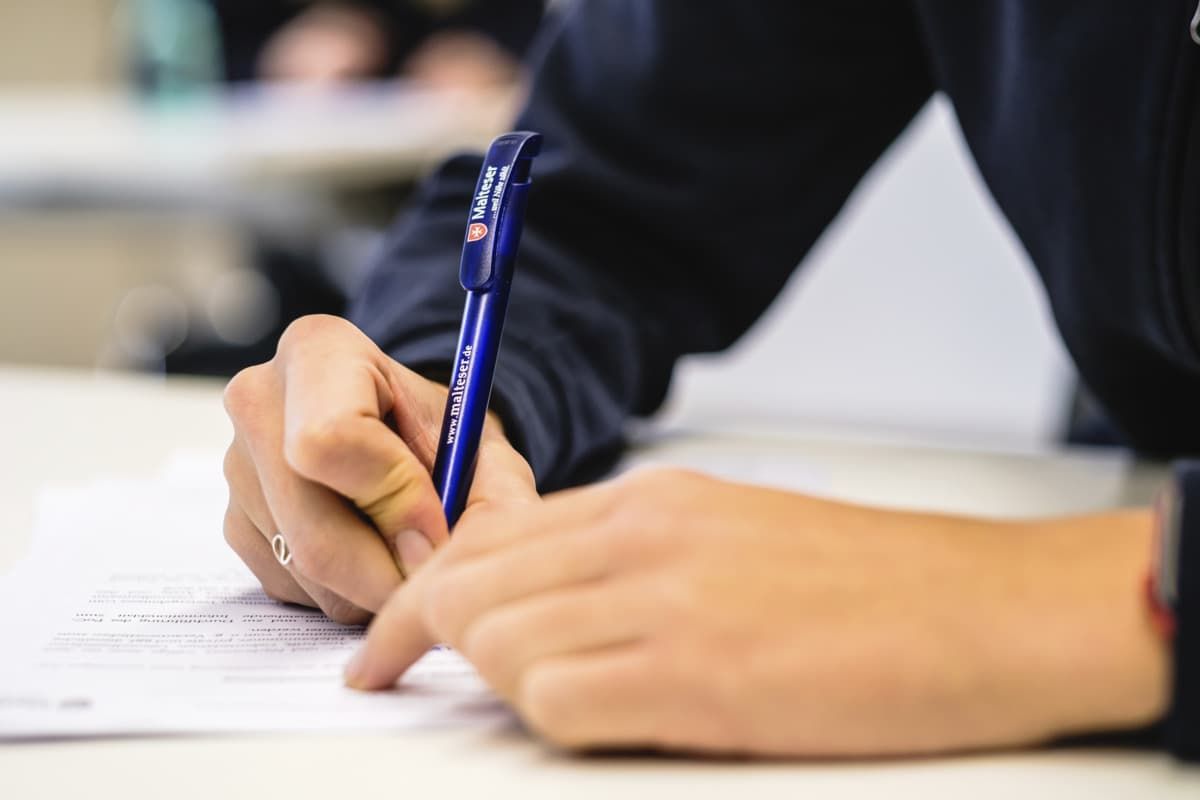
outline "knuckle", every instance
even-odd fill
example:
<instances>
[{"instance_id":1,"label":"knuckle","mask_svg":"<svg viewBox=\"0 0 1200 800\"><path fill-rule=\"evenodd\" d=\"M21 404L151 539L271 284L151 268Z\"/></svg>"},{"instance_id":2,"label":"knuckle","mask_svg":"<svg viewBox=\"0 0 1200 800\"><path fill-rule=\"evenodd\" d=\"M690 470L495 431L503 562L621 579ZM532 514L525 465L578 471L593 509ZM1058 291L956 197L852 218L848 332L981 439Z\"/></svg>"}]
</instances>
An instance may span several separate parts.
<instances>
[{"instance_id":1,"label":"knuckle","mask_svg":"<svg viewBox=\"0 0 1200 800\"><path fill-rule=\"evenodd\" d=\"M222 474L227 484L232 485L237 477L236 459L239 457L235 454L235 447L231 444L225 451L222 463Z\"/></svg>"},{"instance_id":2,"label":"knuckle","mask_svg":"<svg viewBox=\"0 0 1200 800\"><path fill-rule=\"evenodd\" d=\"M624 542L626 535L623 527L610 525L563 532L562 537L572 537L574 541L559 556L559 567L565 576L587 576L594 578L612 574L619 570L620 566L629 562L621 561L625 551ZM627 538L636 538L635 534Z\"/></svg>"},{"instance_id":3,"label":"knuckle","mask_svg":"<svg viewBox=\"0 0 1200 800\"><path fill-rule=\"evenodd\" d=\"M641 498L654 498L656 505L664 502L675 503L691 500L698 493L704 492L713 479L709 476L695 470L679 467L665 467L642 470L630 476L624 487L627 491Z\"/></svg>"},{"instance_id":4,"label":"knuckle","mask_svg":"<svg viewBox=\"0 0 1200 800\"><path fill-rule=\"evenodd\" d=\"M532 468L528 462L502 434L491 437L486 437L480 448L480 458L485 457L515 478L533 483L535 478Z\"/></svg>"},{"instance_id":5,"label":"knuckle","mask_svg":"<svg viewBox=\"0 0 1200 800\"><path fill-rule=\"evenodd\" d=\"M223 539L229 547L243 562L263 586L265 591L268 582L268 576L263 573L259 559L255 558L252 548L245 531L238 523L235 518L235 514L232 505L226 513L223 529Z\"/></svg>"},{"instance_id":6,"label":"knuckle","mask_svg":"<svg viewBox=\"0 0 1200 800\"><path fill-rule=\"evenodd\" d=\"M322 610L330 620L339 624L351 626L357 626L365 624L370 620L371 614L339 596L325 602Z\"/></svg>"},{"instance_id":7,"label":"knuckle","mask_svg":"<svg viewBox=\"0 0 1200 800\"><path fill-rule=\"evenodd\" d=\"M228 447L223 457L222 468L223 475L232 495L244 478L247 472L246 468L245 457L235 442Z\"/></svg>"},{"instance_id":8,"label":"knuckle","mask_svg":"<svg viewBox=\"0 0 1200 800\"><path fill-rule=\"evenodd\" d=\"M315 339L326 337L345 330L352 326L345 320L335 316L324 314L312 314L297 318L288 325L280 336L277 345L277 354L286 355Z\"/></svg>"},{"instance_id":9,"label":"knuckle","mask_svg":"<svg viewBox=\"0 0 1200 800\"><path fill-rule=\"evenodd\" d=\"M459 621L462 595L457 581L443 572L430 578L425 588L422 612L427 627L453 646L460 647L462 643L459 633Z\"/></svg>"},{"instance_id":10,"label":"knuckle","mask_svg":"<svg viewBox=\"0 0 1200 800\"><path fill-rule=\"evenodd\" d=\"M301 575L321 586L328 586L337 574L339 548L333 543L322 538L314 539L297 535L293 529L292 536L295 540L291 545L292 555L291 566Z\"/></svg>"},{"instance_id":11,"label":"knuckle","mask_svg":"<svg viewBox=\"0 0 1200 800\"><path fill-rule=\"evenodd\" d=\"M573 688L559 670L536 666L531 668L521 682L517 705L525 721L541 736L556 746L568 749L577 749L588 745L585 731L580 724L581 715L577 706L578 698Z\"/></svg>"},{"instance_id":12,"label":"knuckle","mask_svg":"<svg viewBox=\"0 0 1200 800\"><path fill-rule=\"evenodd\" d=\"M238 535L234 507L231 503L227 508L224 518L223 525L223 536L224 540L228 546L240 555L239 547L240 543L240 538Z\"/></svg>"},{"instance_id":13,"label":"knuckle","mask_svg":"<svg viewBox=\"0 0 1200 800\"><path fill-rule=\"evenodd\" d=\"M666 618L686 625L704 611L707 598L705 593L697 582L673 572L656 581L652 590L657 599L657 611Z\"/></svg>"},{"instance_id":14,"label":"knuckle","mask_svg":"<svg viewBox=\"0 0 1200 800\"><path fill-rule=\"evenodd\" d=\"M392 464L373 490L356 493L355 501L366 514L376 520L380 527L387 529L396 526L410 515L416 516L423 513L439 513L441 506L427 474L419 470L416 461L401 460Z\"/></svg>"},{"instance_id":15,"label":"knuckle","mask_svg":"<svg viewBox=\"0 0 1200 800\"><path fill-rule=\"evenodd\" d=\"M682 524L713 490L714 479L702 473L678 468L644 470L629 476L617 486L617 496L611 508L607 526L613 539L613 546L619 550L622 557L658 551L676 546L681 535L686 536L691 532L688 525Z\"/></svg>"},{"instance_id":16,"label":"knuckle","mask_svg":"<svg viewBox=\"0 0 1200 800\"><path fill-rule=\"evenodd\" d=\"M235 423L241 421L260 404L265 393L265 365L259 364L239 370L226 384L223 394L223 404L227 414Z\"/></svg>"},{"instance_id":17,"label":"knuckle","mask_svg":"<svg viewBox=\"0 0 1200 800\"><path fill-rule=\"evenodd\" d=\"M287 434L284 445L284 456L289 466L300 474L315 480L335 469L353 448L353 438L344 419L337 416L305 423Z\"/></svg>"},{"instance_id":18,"label":"knuckle","mask_svg":"<svg viewBox=\"0 0 1200 800\"><path fill-rule=\"evenodd\" d=\"M464 632L461 650L484 677L494 684L500 684L503 690L508 682L509 656L512 651L510 640L506 635L502 625L496 624L486 618L471 626Z\"/></svg>"},{"instance_id":19,"label":"knuckle","mask_svg":"<svg viewBox=\"0 0 1200 800\"><path fill-rule=\"evenodd\" d=\"M599 529L604 535L605 557L618 563L623 563L628 559L638 556L670 519L672 514L658 500L658 495L640 490L641 483L631 482L619 486L605 516L604 523Z\"/></svg>"},{"instance_id":20,"label":"knuckle","mask_svg":"<svg viewBox=\"0 0 1200 800\"><path fill-rule=\"evenodd\" d=\"M312 601L307 599L298 589L291 585L285 573L269 576L259 576L263 592L268 598L278 603L291 604L312 605Z\"/></svg>"}]
</instances>

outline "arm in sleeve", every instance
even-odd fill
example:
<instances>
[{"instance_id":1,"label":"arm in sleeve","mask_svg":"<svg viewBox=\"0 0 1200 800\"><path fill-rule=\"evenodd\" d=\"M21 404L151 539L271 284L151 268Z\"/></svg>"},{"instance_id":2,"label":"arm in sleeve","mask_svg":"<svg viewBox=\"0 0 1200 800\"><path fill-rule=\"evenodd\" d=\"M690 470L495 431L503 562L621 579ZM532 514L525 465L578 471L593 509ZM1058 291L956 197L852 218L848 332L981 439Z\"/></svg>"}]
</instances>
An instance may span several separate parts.
<instances>
[{"instance_id":1,"label":"arm in sleeve","mask_svg":"<svg viewBox=\"0 0 1200 800\"><path fill-rule=\"evenodd\" d=\"M543 491L585 479L619 449L628 416L653 412L665 396L674 363L681 354L717 350L731 344L769 304L864 173L930 95L931 81L912 10L899 2L793 3L695 3L684 0L600 0L576 4L562 17L535 63L536 81L518 127L543 132L546 146L537 162L493 399L515 444L529 458ZM456 265L480 158L463 156L449 160L428 182L414 211L401 221L352 310L352 318L398 360L428 372L449 371L463 300Z\"/></svg>"}]
</instances>

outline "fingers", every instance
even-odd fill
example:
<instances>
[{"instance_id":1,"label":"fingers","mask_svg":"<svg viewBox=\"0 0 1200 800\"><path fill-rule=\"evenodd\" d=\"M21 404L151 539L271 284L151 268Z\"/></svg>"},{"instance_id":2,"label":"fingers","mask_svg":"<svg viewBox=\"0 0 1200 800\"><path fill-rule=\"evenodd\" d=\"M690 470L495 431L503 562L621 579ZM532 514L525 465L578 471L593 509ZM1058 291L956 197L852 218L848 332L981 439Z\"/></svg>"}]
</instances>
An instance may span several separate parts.
<instances>
[{"instance_id":1,"label":"fingers","mask_svg":"<svg viewBox=\"0 0 1200 800\"><path fill-rule=\"evenodd\" d=\"M264 592L271 598L279 601L315 607L316 603L300 586L287 570L277 562L269 544L259 529L239 506L231 501L225 516L224 531L226 541L249 568L262 585Z\"/></svg>"},{"instance_id":2,"label":"fingers","mask_svg":"<svg viewBox=\"0 0 1200 800\"><path fill-rule=\"evenodd\" d=\"M613 542L622 538L609 513L620 491L603 486L560 494L525 508L479 512L432 561L390 599L371 625L365 645L346 668L346 684L361 689L387 688L437 641L445 641L460 651L536 731L553 743L570 748L670 744L680 718L705 741L721 739L691 695L667 692L682 670L707 668L672 658L652 632L663 628L655 573L634 570L621 577Z\"/></svg>"},{"instance_id":3,"label":"fingers","mask_svg":"<svg viewBox=\"0 0 1200 800\"><path fill-rule=\"evenodd\" d=\"M485 557L441 565L427 585L422 610L427 627L444 641L456 647L462 646L466 629L486 613L519 599L565 587L594 581L604 576L609 568L607 552L601 532L585 529L518 541L509 547L492 551Z\"/></svg>"},{"instance_id":4,"label":"fingers","mask_svg":"<svg viewBox=\"0 0 1200 800\"><path fill-rule=\"evenodd\" d=\"M495 551L507 549L517 542L595 526L607 514L611 513L616 499L613 487L605 483L582 488L563 491L532 501L497 505L490 501L481 501L464 513L455 529L454 546L448 549L447 558L454 561L464 561ZM500 486L500 481L493 481L488 487Z\"/></svg>"},{"instance_id":5,"label":"fingers","mask_svg":"<svg viewBox=\"0 0 1200 800\"><path fill-rule=\"evenodd\" d=\"M645 645L634 643L545 659L533 665L523 677L516 706L522 718L543 737L552 743L570 749L590 748L637 747L660 743L663 726L659 719L667 693L661 682L654 680L653 655Z\"/></svg>"},{"instance_id":6,"label":"fingers","mask_svg":"<svg viewBox=\"0 0 1200 800\"><path fill-rule=\"evenodd\" d=\"M308 316L290 325L272 362L241 371L226 387L226 406L237 433L226 468L234 504L266 541L282 532L294 556L283 574L264 559L264 551L247 536L236 514L229 533L249 563L278 583L286 572L302 593L333 616L379 610L408 571L430 558L434 547L448 541L448 529L430 475L447 390L393 363L369 339L343 319ZM505 439L498 422L491 417L485 431L468 511L473 519L486 510L536 504L538 499L529 467Z\"/></svg>"},{"instance_id":7,"label":"fingers","mask_svg":"<svg viewBox=\"0 0 1200 800\"><path fill-rule=\"evenodd\" d=\"M223 464L225 477L229 488L231 504L236 504L245 513L264 540L268 541L278 529L262 492L257 473L243 442L236 436L226 453Z\"/></svg>"},{"instance_id":8,"label":"fingers","mask_svg":"<svg viewBox=\"0 0 1200 800\"><path fill-rule=\"evenodd\" d=\"M236 540L231 538L229 517L226 521L226 537L232 547L247 564L263 584L268 594L276 599L320 608L331 619L348 624L361 624L369 620L370 614L339 595L294 573L292 563L285 567L276 560L270 542L279 529L273 518L260 486L255 468L240 440L236 438L225 456L224 471L230 490L230 504L242 512L249 520L258 536L258 542L234 532ZM299 593L275 593L271 589L282 581L290 581L300 589Z\"/></svg>"},{"instance_id":9,"label":"fingers","mask_svg":"<svg viewBox=\"0 0 1200 800\"><path fill-rule=\"evenodd\" d=\"M354 513L348 505L326 488L300 477L286 467L278 448L268 445L264 447L251 446L251 453L260 474L264 496L293 554L291 567L301 576L365 609L373 611L381 607L391 593L402 582L402 576L390 551L373 529Z\"/></svg>"},{"instance_id":10,"label":"fingers","mask_svg":"<svg viewBox=\"0 0 1200 800\"><path fill-rule=\"evenodd\" d=\"M294 336L281 344L284 409L283 453L288 466L305 479L328 487L349 499L366 514L397 555L412 557L405 562L410 569L418 565L409 561L426 559L433 547L447 540L448 532L441 505L429 474L429 468L383 420L394 409L397 395L383 369L369 359L339 358L338 342L316 336L297 342ZM405 399L423 410L428 400ZM422 412L405 407L400 415ZM422 548L421 537L429 544Z\"/></svg>"},{"instance_id":11,"label":"fingers","mask_svg":"<svg viewBox=\"0 0 1200 800\"><path fill-rule=\"evenodd\" d=\"M551 658L632 643L641 637L652 609L647 609L645 599L653 594L626 590L603 581L531 596L485 611L466 625L458 639L450 643L474 664L484 679L502 696L514 703L521 702L520 687L529 671L538 663Z\"/></svg>"},{"instance_id":12,"label":"fingers","mask_svg":"<svg viewBox=\"0 0 1200 800\"><path fill-rule=\"evenodd\" d=\"M392 686L403 673L438 641L426 627L420 613L420 602L425 584L436 567L437 557L427 568L422 570L400 590L395 592L378 612L368 631L367 639L345 668L344 679L348 687L366 690L382 689Z\"/></svg>"},{"instance_id":13,"label":"fingers","mask_svg":"<svg viewBox=\"0 0 1200 800\"><path fill-rule=\"evenodd\" d=\"M605 574L610 564L603 537L588 523L604 512L606 491L599 489L562 494L553 500L519 509L477 514L468 528L461 523L455 537L410 584L390 598L373 623L363 648L347 668L346 681L357 688L380 688L389 686L436 640L458 645L466 628L487 610L496 609L516 599L597 580Z\"/></svg>"},{"instance_id":14,"label":"fingers","mask_svg":"<svg viewBox=\"0 0 1200 800\"><path fill-rule=\"evenodd\" d=\"M227 402L244 405L232 414L238 439L243 442L254 466L271 517L285 536L293 553L292 568L295 574L367 610L378 609L401 580L401 574L389 550L373 529L331 490L297 475L283 459L283 419L269 408L262 413L253 413L253 404L280 397L275 376L270 368L252 368L243 371L227 389Z\"/></svg>"}]
</instances>

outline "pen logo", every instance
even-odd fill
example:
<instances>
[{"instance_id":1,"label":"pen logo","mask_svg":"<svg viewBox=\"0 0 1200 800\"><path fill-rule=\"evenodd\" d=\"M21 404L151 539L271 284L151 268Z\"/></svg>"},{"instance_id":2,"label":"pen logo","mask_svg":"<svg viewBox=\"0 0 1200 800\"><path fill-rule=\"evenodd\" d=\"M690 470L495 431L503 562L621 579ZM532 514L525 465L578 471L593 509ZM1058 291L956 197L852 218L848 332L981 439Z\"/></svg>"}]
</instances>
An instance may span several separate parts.
<instances>
[{"instance_id":1,"label":"pen logo","mask_svg":"<svg viewBox=\"0 0 1200 800\"><path fill-rule=\"evenodd\" d=\"M458 437L465 392L472 361L474 348L470 343L463 347L458 360L456 381L450 386L448 417L448 424L446 432L445 444L449 446L454 444Z\"/></svg>"},{"instance_id":2,"label":"pen logo","mask_svg":"<svg viewBox=\"0 0 1200 800\"><path fill-rule=\"evenodd\" d=\"M467 236L467 242L475 242L484 238L488 234L488 229L486 225L482 223L473 223L469 225Z\"/></svg>"}]
</instances>

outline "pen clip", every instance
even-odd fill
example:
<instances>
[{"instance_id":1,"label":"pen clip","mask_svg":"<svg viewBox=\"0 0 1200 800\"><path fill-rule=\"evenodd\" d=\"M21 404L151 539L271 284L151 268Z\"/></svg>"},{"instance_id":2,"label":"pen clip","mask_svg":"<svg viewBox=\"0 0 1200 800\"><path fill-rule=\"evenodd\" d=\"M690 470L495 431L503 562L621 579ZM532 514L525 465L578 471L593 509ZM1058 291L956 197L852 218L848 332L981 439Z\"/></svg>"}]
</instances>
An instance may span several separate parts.
<instances>
[{"instance_id":1,"label":"pen clip","mask_svg":"<svg viewBox=\"0 0 1200 800\"><path fill-rule=\"evenodd\" d=\"M500 261L506 253L496 245L501 238L502 227L508 225L507 212L517 189L528 185L532 160L540 151L542 140L541 134L522 131L504 134L493 141L482 166L469 212L460 268L460 282L465 290L482 292L491 289L499 273Z\"/></svg>"}]
</instances>

